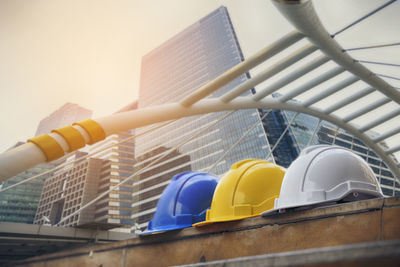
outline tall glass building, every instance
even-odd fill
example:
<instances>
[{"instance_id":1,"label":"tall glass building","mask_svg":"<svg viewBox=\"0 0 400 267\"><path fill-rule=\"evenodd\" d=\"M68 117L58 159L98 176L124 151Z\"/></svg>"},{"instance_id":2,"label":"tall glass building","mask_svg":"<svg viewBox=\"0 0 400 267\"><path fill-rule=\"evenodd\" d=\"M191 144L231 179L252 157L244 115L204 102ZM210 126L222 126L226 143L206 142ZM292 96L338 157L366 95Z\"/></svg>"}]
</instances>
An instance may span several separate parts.
<instances>
[{"instance_id":1,"label":"tall glass building","mask_svg":"<svg viewBox=\"0 0 400 267\"><path fill-rule=\"evenodd\" d=\"M15 187L1 193L0 194L0 221L23 223L33 224L35 216L39 203L40 196L42 191L43 185L45 181L50 175L50 173L30 182ZM2 184L2 188L6 188L25 180L33 176L44 172L53 168L56 164L52 163L46 163L44 164L40 164L25 171L9 179Z\"/></svg>"},{"instance_id":2,"label":"tall glass building","mask_svg":"<svg viewBox=\"0 0 400 267\"><path fill-rule=\"evenodd\" d=\"M135 154L138 161L135 168L140 169L147 168L138 178L134 185L133 195L137 201L133 208L132 220L143 228L151 218L160 195L173 175L186 170L205 171L220 175L227 171L234 162L249 158L267 158L270 150L260 119L258 111L254 109L236 111L232 115L217 123L219 119L228 113L215 113L181 119L143 136L137 137ZM139 97L139 108L173 102L177 102L244 60L241 50L226 7L221 7L198 21L147 54L142 59L142 64ZM221 89L212 96L220 95L242 83L248 79L249 75L242 75ZM253 125L257 125L244 140L221 160L220 159L229 148ZM177 149L169 156L156 164L152 164L160 155L157 151L167 151L185 141L189 140ZM136 130L137 134L150 129L153 125ZM213 169L209 169L215 162L219 162ZM162 171L151 171L157 168Z\"/></svg>"}]
</instances>

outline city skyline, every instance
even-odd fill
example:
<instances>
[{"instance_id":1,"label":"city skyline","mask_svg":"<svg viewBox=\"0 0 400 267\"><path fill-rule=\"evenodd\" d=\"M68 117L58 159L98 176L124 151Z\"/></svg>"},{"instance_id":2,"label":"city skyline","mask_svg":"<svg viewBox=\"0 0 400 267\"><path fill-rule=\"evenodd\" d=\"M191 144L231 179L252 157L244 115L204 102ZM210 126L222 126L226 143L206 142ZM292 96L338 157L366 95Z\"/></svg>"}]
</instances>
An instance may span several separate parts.
<instances>
[{"instance_id":1,"label":"city skyline","mask_svg":"<svg viewBox=\"0 0 400 267\"><path fill-rule=\"evenodd\" d=\"M221 5L226 5L230 11L233 23L246 58L293 29L269 1L251 1L250 4L237 1L168 1L159 4L136 1L131 3L123 2L109 6L102 2L96 2L96 9L89 9L93 1L84 1L76 6L58 2L42 0L22 6L14 1L2 1L0 10L1 14L0 33L6 38L0 48L0 56L5 59L0 64L1 105L5 112L1 113L1 121L7 126L1 134L0 151L3 151L18 141L24 141L34 135L34 129L40 120L58 107L67 102L73 102L95 111L94 118L110 114L137 98L138 84L140 68L140 57L190 24ZM313 1L317 11L328 30L335 31L385 2L383 1L361 1L357 0L343 5L345 1L335 1L336 5L320 1ZM357 38L360 30L368 28L375 33L377 38L382 37L384 33L378 31L382 18L396 22L395 15L400 3L395 3L389 8L383 10L337 39L344 46L349 47L359 45L358 40L368 35L368 31ZM394 53L400 53L392 48L378 53L382 61L391 61ZM385 41L396 41L396 34L386 27L385 32L391 39L379 38ZM395 69L384 68L382 72L399 77ZM343 18L340 22L334 19L334 12L340 12ZM266 25L279 25L279 27L266 27ZM392 84L397 82L389 79ZM113 95L112 99L106 95Z\"/></svg>"},{"instance_id":2,"label":"city skyline","mask_svg":"<svg viewBox=\"0 0 400 267\"><path fill-rule=\"evenodd\" d=\"M87 0L67 2L60 0L4 0L0 5L0 101L1 111L0 153L9 148L0 158L0 220L3 243L0 264L106 264L173 265L197 263L232 262L244 265L253 262L281 261L296 254L295 262L313 254L346 252L344 257L334 258L333 263L347 262L353 251L364 250L349 261L358 262L395 263L398 253L392 241L397 235L395 223L399 216L396 212L400 190L400 42L399 22L400 1L392 0L284 0L161 0ZM213 194L204 195L205 180L194 181L181 174L205 172L218 182ZM146 233L157 225L163 233L145 238ZM285 237L284 249L274 240ZM20 141L63 127L25 142ZM73 109L83 112L83 117L74 115ZM272 242L264 247L264 235ZM268 164L251 163L267 159Z\"/></svg>"}]
</instances>

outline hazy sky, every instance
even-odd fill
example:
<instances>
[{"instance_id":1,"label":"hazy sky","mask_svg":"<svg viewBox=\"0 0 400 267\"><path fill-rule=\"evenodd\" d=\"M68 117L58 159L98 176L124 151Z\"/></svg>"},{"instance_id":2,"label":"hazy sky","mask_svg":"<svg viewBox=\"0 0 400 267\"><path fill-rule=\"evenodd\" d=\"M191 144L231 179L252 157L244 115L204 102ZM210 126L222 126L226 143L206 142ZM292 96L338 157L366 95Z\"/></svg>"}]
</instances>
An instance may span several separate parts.
<instances>
[{"instance_id":1,"label":"hazy sky","mask_svg":"<svg viewBox=\"0 0 400 267\"><path fill-rule=\"evenodd\" d=\"M94 111L94 117L104 116L113 112L137 98L139 84L141 57L145 54L202 17L222 5L227 6L241 46L246 58L294 29L268 0L228 0L224 1L210 0L116 0L0 0L0 121L2 125L0 133L0 152L20 140L24 141L34 135L39 121L67 102L75 103ZM345 47L350 47L400 41L399 25L400 3L397 2L373 17L341 35L336 39ZM316 0L314 4L321 19L330 32L334 32L385 2L376 0ZM373 60L400 64L400 48L398 47L367 54L356 54L366 60ZM400 77L400 67L374 67L374 71ZM388 80L393 85L400 87L400 81Z\"/></svg>"}]
</instances>

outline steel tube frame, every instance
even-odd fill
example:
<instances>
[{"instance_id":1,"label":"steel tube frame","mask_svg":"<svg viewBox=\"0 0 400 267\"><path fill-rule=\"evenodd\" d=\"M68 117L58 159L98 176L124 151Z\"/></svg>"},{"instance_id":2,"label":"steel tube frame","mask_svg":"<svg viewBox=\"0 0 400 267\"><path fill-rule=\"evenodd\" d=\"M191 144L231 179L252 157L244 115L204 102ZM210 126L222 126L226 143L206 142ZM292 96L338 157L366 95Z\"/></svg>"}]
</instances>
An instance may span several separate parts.
<instances>
[{"instance_id":1,"label":"steel tube frame","mask_svg":"<svg viewBox=\"0 0 400 267\"><path fill-rule=\"evenodd\" d=\"M340 45L336 42L326 30L320 21L313 7L311 0L273 0L273 2L280 12L294 25L296 29L303 33L309 40L317 46L329 57L338 64L342 66L368 84L372 87L377 89L384 94L390 99L400 104L400 93L384 80L377 76L361 64L354 60L349 54L344 52Z\"/></svg>"}]
</instances>

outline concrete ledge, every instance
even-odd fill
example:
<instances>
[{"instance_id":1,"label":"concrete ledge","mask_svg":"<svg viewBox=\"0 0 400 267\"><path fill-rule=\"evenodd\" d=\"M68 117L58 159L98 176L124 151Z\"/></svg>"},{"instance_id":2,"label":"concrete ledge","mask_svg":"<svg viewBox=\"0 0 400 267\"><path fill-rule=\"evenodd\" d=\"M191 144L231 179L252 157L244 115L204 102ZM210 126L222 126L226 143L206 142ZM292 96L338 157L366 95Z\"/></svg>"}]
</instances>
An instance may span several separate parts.
<instances>
[{"instance_id":1,"label":"concrete ledge","mask_svg":"<svg viewBox=\"0 0 400 267\"><path fill-rule=\"evenodd\" d=\"M69 227L60 227L45 225L28 224L5 222L0 222L0 237L8 236L10 237L17 236L23 238L35 238L35 237L43 239L59 239L84 240L92 240L96 239L103 241L113 241L122 240L126 239L130 237L134 237L135 235L129 233L113 232L101 230L86 229L82 229Z\"/></svg>"},{"instance_id":2,"label":"concrete ledge","mask_svg":"<svg viewBox=\"0 0 400 267\"><path fill-rule=\"evenodd\" d=\"M199 263L205 261L227 260L235 258L321 248L400 239L400 228L398 223L400 218L400 198L389 198L387 199L377 199L343 204L300 211L294 211L267 217L252 218L240 221L213 224L198 228L191 228L154 235L101 245L92 245L82 248L45 255L18 262L18 265L35 266L100 266L166 266Z\"/></svg>"},{"instance_id":3,"label":"concrete ledge","mask_svg":"<svg viewBox=\"0 0 400 267\"><path fill-rule=\"evenodd\" d=\"M328 265L353 266L356 264L366 266L398 266L400 259L400 240L394 241L385 241L366 243L348 245L315 249L302 250L298 251L264 255L253 256L240 258L209 262L185 265L179 265L182 266L195 267L199 266L226 267L233 267L244 266L249 267L272 266L307 266L312 265L323 266Z\"/></svg>"}]
</instances>

